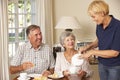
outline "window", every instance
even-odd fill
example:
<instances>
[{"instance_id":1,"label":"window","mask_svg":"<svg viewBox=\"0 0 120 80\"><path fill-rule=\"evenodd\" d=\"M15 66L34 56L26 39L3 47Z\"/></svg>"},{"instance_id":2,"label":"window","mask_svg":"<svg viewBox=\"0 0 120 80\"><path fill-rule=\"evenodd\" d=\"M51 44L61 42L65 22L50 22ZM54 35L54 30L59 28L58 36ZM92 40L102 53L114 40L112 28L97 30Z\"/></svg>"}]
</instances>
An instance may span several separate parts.
<instances>
[{"instance_id":1,"label":"window","mask_svg":"<svg viewBox=\"0 0 120 80\"><path fill-rule=\"evenodd\" d=\"M31 24L35 24L36 20L35 22L36 18L36 11L35 4L35 0L9 0L8 7L8 25L9 41L9 57L10 57L14 56L15 52L15 51L19 45L25 43L23 42L27 41L27 37L25 31L26 31L26 27Z\"/></svg>"}]
</instances>

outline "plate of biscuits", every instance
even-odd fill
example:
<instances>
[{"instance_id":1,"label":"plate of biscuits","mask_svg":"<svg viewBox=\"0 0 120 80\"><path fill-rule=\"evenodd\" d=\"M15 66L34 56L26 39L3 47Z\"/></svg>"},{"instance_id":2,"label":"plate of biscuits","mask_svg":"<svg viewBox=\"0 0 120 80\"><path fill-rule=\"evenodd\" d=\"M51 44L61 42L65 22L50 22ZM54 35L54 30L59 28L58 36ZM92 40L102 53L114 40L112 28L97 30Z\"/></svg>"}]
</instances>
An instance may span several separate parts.
<instances>
[{"instance_id":1,"label":"plate of biscuits","mask_svg":"<svg viewBox=\"0 0 120 80\"><path fill-rule=\"evenodd\" d=\"M48 78L53 80L57 80L63 78L65 76L60 74L55 73L51 75L48 75Z\"/></svg>"}]
</instances>

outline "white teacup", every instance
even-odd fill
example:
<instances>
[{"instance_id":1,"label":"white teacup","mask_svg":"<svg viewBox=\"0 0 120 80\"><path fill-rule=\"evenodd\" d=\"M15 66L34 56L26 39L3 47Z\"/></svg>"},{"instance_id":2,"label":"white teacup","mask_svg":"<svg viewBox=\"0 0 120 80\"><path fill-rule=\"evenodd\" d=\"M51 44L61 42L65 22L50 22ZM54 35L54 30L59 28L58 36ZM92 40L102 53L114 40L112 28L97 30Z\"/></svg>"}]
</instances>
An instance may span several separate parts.
<instances>
[{"instance_id":1,"label":"white teacup","mask_svg":"<svg viewBox=\"0 0 120 80\"><path fill-rule=\"evenodd\" d=\"M72 65L69 69L70 74L74 74L78 73L78 72L80 69L80 67L73 66Z\"/></svg>"},{"instance_id":2,"label":"white teacup","mask_svg":"<svg viewBox=\"0 0 120 80\"><path fill-rule=\"evenodd\" d=\"M20 73L20 78L25 79L27 78L27 73Z\"/></svg>"},{"instance_id":3,"label":"white teacup","mask_svg":"<svg viewBox=\"0 0 120 80\"><path fill-rule=\"evenodd\" d=\"M57 72L57 73L59 77L63 77L63 75L62 70L61 72Z\"/></svg>"}]
</instances>

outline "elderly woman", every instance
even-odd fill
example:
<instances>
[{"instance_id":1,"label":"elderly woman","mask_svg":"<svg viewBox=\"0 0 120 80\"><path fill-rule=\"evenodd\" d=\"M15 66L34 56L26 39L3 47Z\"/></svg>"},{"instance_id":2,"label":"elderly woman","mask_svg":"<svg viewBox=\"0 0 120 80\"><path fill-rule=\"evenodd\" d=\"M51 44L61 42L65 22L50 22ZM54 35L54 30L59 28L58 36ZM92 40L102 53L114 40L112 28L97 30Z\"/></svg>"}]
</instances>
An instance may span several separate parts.
<instances>
[{"instance_id":1,"label":"elderly woman","mask_svg":"<svg viewBox=\"0 0 120 80\"><path fill-rule=\"evenodd\" d=\"M74 49L75 45L75 37L73 33L69 32L63 32L60 37L60 41L61 45L66 49L64 50L66 51L57 53L56 63L55 68L55 72L62 72L64 76L65 76L70 80L82 80L84 79L82 78L87 78L83 80L89 80L90 80L89 76L91 76L91 72L89 68L89 63L87 61L83 61L85 62L80 66L80 70L78 70L78 72L74 74L71 74L70 70L68 69L72 66L71 61L72 57L76 54L79 54L77 50Z\"/></svg>"}]
</instances>

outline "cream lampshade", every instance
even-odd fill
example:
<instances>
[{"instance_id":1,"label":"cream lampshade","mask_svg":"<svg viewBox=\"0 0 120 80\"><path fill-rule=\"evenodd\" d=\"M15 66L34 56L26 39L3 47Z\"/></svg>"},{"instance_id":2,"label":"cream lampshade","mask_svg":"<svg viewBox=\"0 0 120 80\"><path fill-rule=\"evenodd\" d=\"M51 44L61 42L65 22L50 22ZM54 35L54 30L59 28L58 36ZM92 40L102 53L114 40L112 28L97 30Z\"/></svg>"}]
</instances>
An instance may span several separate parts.
<instances>
[{"instance_id":1,"label":"cream lampshade","mask_svg":"<svg viewBox=\"0 0 120 80\"><path fill-rule=\"evenodd\" d=\"M65 29L67 31L72 31L74 29L80 29L81 27L78 20L77 19L77 18L69 16L65 16L61 18L57 24L55 28L56 29Z\"/></svg>"}]
</instances>

